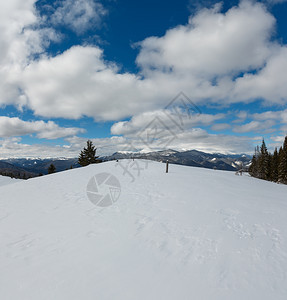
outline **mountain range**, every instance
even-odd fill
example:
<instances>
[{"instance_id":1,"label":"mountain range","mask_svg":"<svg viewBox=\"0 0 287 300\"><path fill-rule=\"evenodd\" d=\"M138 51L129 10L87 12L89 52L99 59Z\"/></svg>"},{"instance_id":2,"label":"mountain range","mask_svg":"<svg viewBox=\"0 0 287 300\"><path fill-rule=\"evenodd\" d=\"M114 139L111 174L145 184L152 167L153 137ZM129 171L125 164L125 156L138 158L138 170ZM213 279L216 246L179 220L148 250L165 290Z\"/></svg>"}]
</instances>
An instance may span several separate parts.
<instances>
[{"instance_id":1,"label":"mountain range","mask_svg":"<svg viewBox=\"0 0 287 300\"><path fill-rule=\"evenodd\" d=\"M80 166L77 162L77 158L48 158L44 159L38 158L12 158L0 160L0 174L18 178L29 178L47 174L50 164L54 164L57 172L63 171L67 169L79 167Z\"/></svg>"},{"instance_id":2,"label":"mountain range","mask_svg":"<svg viewBox=\"0 0 287 300\"><path fill-rule=\"evenodd\" d=\"M181 165L200 167L222 170L235 171L242 168L247 170L252 158L249 155L241 154L236 155L212 154L195 150L183 151L177 151L170 149L166 150L146 153L137 152L139 153L117 152L108 156L104 156L100 157L102 161L108 161L122 159L145 159L155 161L164 162L167 160L171 163ZM38 158L12 158L0 160L0 174L20 178L26 178L35 177L40 175L44 175L48 173L48 168L52 162L53 163L57 172L67 170L67 169L80 167L77 161L77 158L48 158L44 159Z\"/></svg>"},{"instance_id":3,"label":"mountain range","mask_svg":"<svg viewBox=\"0 0 287 300\"><path fill-rule=\"evenodd\" d=\"M168 150L145 153L135 153L117 152L110 156L102 157L103 161L122 159L128 159L132 158L137 159L146 159L156 161L161 161L165 162L167 160L171 163L181 165L191 166L198 167L202 167L212 169L235 171L242 168L245 170L247 170L251 162L251 156L244 154L232 155L216 154L212 154L194 150L185 151L181 152L170 149Z\"/></svg>"}]
</instances>

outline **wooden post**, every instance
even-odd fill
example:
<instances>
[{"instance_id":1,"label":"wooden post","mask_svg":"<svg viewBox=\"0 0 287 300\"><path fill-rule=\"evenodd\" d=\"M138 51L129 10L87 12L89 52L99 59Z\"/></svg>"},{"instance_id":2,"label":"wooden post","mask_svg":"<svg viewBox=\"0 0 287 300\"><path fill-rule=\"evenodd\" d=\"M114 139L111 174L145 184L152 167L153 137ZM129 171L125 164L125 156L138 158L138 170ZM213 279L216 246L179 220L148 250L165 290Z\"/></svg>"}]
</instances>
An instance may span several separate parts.
<instances>
[{"instance_id":1,"label":"wooden post","mask_svg":"<svg viewBox=\"0 0 287 300\"><path fill-rule=\"evenodd\" d=\"M168 173L169 161L167 159L166 164L166 173Z\"/></svg>"}]
</instances>

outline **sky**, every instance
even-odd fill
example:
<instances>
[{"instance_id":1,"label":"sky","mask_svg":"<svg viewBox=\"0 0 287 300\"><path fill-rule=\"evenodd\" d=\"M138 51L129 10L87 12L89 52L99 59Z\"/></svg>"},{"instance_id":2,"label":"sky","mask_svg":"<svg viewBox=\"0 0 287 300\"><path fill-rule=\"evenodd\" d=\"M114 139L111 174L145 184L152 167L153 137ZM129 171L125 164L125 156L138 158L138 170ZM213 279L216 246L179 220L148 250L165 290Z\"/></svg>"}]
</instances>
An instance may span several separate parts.
<instances>
[{"instance_id":1,"label":"sky","mask_svg":"<svg viewBox=\"0 0 287 300\"><path fill-rule=\"evenodd\" d=\"M171 149L180 151L193 149L208 152L252 154L256 145L264 138L270 151L281 145L287 132L287 0L235 1L148 0L144 1L118 0L11 0L0 2L0 158L17 157L76 157L89 139L93 141L99 155L107 155L119 151L153 151Z\"/></svg>"}]
</instances>

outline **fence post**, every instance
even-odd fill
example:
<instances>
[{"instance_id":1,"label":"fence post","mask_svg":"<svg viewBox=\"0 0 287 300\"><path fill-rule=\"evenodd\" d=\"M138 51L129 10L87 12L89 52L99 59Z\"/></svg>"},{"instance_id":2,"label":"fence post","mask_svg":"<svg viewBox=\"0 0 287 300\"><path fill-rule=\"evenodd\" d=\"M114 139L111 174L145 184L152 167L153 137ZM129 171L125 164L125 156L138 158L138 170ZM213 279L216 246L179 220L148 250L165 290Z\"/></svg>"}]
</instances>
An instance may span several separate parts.
<instances>
[{"instance_id":1,"label":"fence post","mask_svg":"<svg viewBox=\"0 0 287 300\"><path fill-rule=\"evenodd\" d=\"M166 162L166 173L168 173L169 163L168 159Z\"/></svg>"}]
</instances>

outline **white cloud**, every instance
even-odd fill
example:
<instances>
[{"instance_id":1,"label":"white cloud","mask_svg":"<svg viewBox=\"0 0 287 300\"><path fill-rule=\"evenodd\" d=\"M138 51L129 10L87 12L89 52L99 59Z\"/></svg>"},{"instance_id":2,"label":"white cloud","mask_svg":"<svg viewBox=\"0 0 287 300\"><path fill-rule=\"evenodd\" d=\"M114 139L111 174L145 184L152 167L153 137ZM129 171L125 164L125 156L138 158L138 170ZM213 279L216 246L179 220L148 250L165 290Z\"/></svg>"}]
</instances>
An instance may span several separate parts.
<instances>
[{"instance_id":1,"label":"white cloud","mask_svg":"<svg viewBox=\"0 0 287 300\"><path fill-rule=\"evenodd\" d=\"M285 136L273 136L275 137L271 137L271 141L272 140L275 142L280 142L282 144L284 142Z\"/></svg>"},{"instance_id":2,"label":"white cloud","mask_svg":"<svg viewBox=\"0 0 287 300\"><path fill-rule=\"evenodd\" d=\"M17 76L17 72L21 72L21 65L26 61L26 57L29 55L26 42L28 33L23 32L24 27L34 23L36 20L33 9L34 1L10 0L12 1L0 1L0 33L1 31L0 40L0 105L3 103L7 104L12 103L18 95L17 83L15 85L15 77Z\"/></svg>"},{"instance_id":3,"label":"white cloud","mask_svg":"<svg viewBox=\"0 0 287 300\"><path fill-rule=\"evenodd\" d=\"M133 113L138 110L145 93L141 97L139 94L141 82L136 76L128 73L118 74L116 66L112 64L106 64L102 58L102 51L96 47L86 47L76 46L53 58L43 58L37 62L31 63L24 71L21 78L22 82L22 89L27 97L28 105L37 115L48 117L61 117L77 119L84 115L93 117L96 119L118 119ZM126 110L127 106L129 106L129 111Z\"/></svg>"},{"instance_id":4,"label":"white cloud","mask_svg":"<svg viewBox=\"0 0 287 300\"><path fill-rule=\"evenodd\" d=\"M246 111L240 111L239 113L238 111L237 117L241 120L245 120L247 118L248 114Z\"/></svg>"},{"instance_id":5,"label":"white cloud","mask_svg":"<svg viewBox=\"0 0 287 300\"><path fill-rule=\"evenodd\" d=\"M195 149L202 151L212 153L216 152L229 154L232 153L252 153L254 149L253 140L252 138L237 136L233 136L221 134L209 134L204 130L197 128L190 131L184 132L178 136L177 140L173 140L175 141L170 144L170 149L179 149L177 150L186 149L186 150Z\"/></svg>"},{"instance_id":6,"label":"white cloud","mask_svg":"<svg viewBox=\"0 0 287 300\"><path fill-rule=\"evenodd\" d=\"M22 143L20 138L6 138L1 140L0 141L0 158L4 159L5 158L12 158L35 157L43 158L52 157L77 157L78 152L74 150L76 149L70 148L66 148L62 146L57 145L53 146L44 144L35 144L31 145Z\"/></svg>"},{"instance_id":7,"label":"white cloud","mask_svg":"<svg viewBox=\"0 0 287 300\"><path fill-rule=\"evenodd\" d=\"M192 129L193 127L203 125L212 125L216 121L224 118L226 114L218 114L212 115L195 113L189 114L184 110L180 110L176 111L165 109L167 110L161 110L146 112L132 117L130 121L118 122L113 124L111 128L111 133L115 135L136 136L144 130L149 130L149 127L156 125L158 131L170 131L176 134L183 131Z\"/></svg>"},{"instance_id":8,"label":"white cloud","mask_svg":"<svg viewBox=\"0 0 287 300\"><path fill-rule=\"evenodd\" d=\"M253 119L261 121L272 120L274 120L280 123L287 124L287 109L283 110L277 111L267 111L263 113L258 113L250 114L250 117Z\"/></svg>"},{"instance_id":9,"label":"white cloud","mask_svg":"<svg viewBox=\"0 0 287 300\"><path fill-rule=\"evenodd\" d=\"M253 140L247 137L238 137L214 134L210 134L197 126L216 126L214 123L225 118L225 114L210 115L206 114L198 114L188 115L184 113L180 114L180 118L175 114L168 110L160 110L145 113L135 116L129 121L119 122L115 123L111 129L111 133L117 135L122 135L123 140L118 146L118 150L133 151L154 151L163 150L169 148L181 151L195 149L208 152L235 153L247 151L253 152ZM217 124L222 125L221 130L231 127L227 124ZM182 121L181 126L178 125Z\"/></svg>"},{"instance_id":10,"label":"white cloud","mask_svg":"<svg viewBox=\"0 0 287 300\"><path fill-rule=\"evenodd\" d=\"M276 122L272 120L268 120L264 122L254 121L252 121L246 124L242 125L235 126L233 129L233 131L238 133L257 132L261 132L268 133L273 132L276 130L272 127L276 124Z\"/></svg>"},{"instance_id":11,"label":"white cloud","mask_svg":"<svg viewBox=\"0 0 287 300\"><path fill-rule=\"evenodd\" d=\"M270 37L274 28L275 20L273 16L267 12L263 5L257 3L253 4L247 1L242 1L238 7L233 7L225 14L219 12L220 5L212 9L203 9L195 16L191 18L188 25L175 28L170 30L162 37L150 37L140 43L141 51L137 59L138 64L142 67L143 72L153 72L154 68L162 70L164 72L190 72L199 76L206 76L204 77L223 75L261 67L262 65L272 52L272 46L269 42Z\"/></svg>"},{"instance_id":12,"label":"white cloud","mask_svg":"<svg viewBox=\"0 0 287 300\"><path fill-rule=\"evenodd\" d=\"M93 0L65 0L61 2L60 6L56 9L51 17L51 22L55 25L63 24L70 28L78 34L82 34L87 30L95 26L99 26L102 20L102 18L107 12L106 10L100 2Z\"/></svg>"},{"instance_id":13,"label":"white cloud","mask_svg":"<svg viewBox=\"0 0 287 300\"><path fill-rule=\"evenodd\" d=\"M258 142L258 138L254 138L212 134L207 133L206 131L199 128L195 128L190 130L178 133L177 138L168 144L169 148L177 150L187 150L196 149L202 151L214 153L215 152L230 154L231 153L247 153L252 154L254 150L254 145ZM0 148L1 158L16 157L77 157L80 152L86 145L87 139L75 136L71 137L67 137L66 140L67 144L61 146L59 145L52 145L38 144L30 145L22 143L20 138L7 138L0 140ZM152 146L148 147L141 139L134 139L132 140L124 136L114 136L110 138L106 138L92 139L93 143L97 148L97 154L102 156L111 154L117 151L130 151L146 149L146 151L157 150ZM165 139L168 140L174 136L165 136ZM158 147L158 150L167 149ZM259 140L260 143L261 136Z\"/></svg>"},{"instance_id":14,"label":"white cloud","mask_svg":"<svg viewBox=\"0 0 287 300\"><path fill-rule=\"evenodd\" d=\"M219 124L215 124L210 128L214 131L221 131L226 130L231 128L230 124L224 123L217 123Z\"/></svg>"},{"instance_id":15,"label":"white cloud","mask_svg":"<svg viewBox=\"0 0 287 300\"><path fill-rule=\"evenodd\" d=\"M50 30L28 30L27 26L41 21L36 19L33 2L29 1L21 19L14 18L16 30L12 30L12 35L8 26L12 15L2 23L6 26L3 30L3 35L8 34L14 42L14 54L10 44L3 37L0 41L4 46L0 59L1 66L0 75L2 86L0 94L0 103L26 106L34 111L37 115L48 117L80 118L85 115L93 117L97 120L117 120L147 111L163 108L178 92L183 91L196 103L216 102L220 104L226 104L238 101L251 101L255 98L262 97L274 101L282 101L286 92L286 85L282 73L285 68L286 54L283 47L280 51L278 45L269 41L274 28L275 20L262 4L245 1L223 14L217 9L204 9L190 19L189 24L171 29L162 37L150 37L139 44L140 50L137 60L142 69L144 77L129 73L121 73L117 66L104 60L102 50L97 47L87 46L76 46L54 57L41 56L36 62L28 59L33 53L42 53L46 43L51 39L59 38L55 32ZM259 74L248 74L233 82L233 75L263 67ZM60 10L71 6L74 10L74 2L66 1L58 9ZM89 12L90 1L80 1L80 7L86 7ZM12 11L19 9L22 2L14 0L15 6ZM71 19L76 18L76 13L70 15Z\"/></svg>"},{"instance_id":16,"label":"white cloud","mask_svg":"<svg viewBox=\"0 0 287 300\"><path fill-rule=\"evenodd\" d=\"M44 57L37 62L33 62L19 74L19 84L24 94L21 100L38 115L48 117L80 118L84 115L93 117L97 120L119 120L146 111L163 108L179 91L184 91L195 103L208 102L208 101L226 105L239 101L251 101L260 97L271 99L275 95L274 99L283 99L286 87L283 75L270 78L268 69L280 51L278 45L270 42L270 38L274 29L275 19L261 4L244 1L238 7L234 7L224 14L215 9L204 9L191 19L189 24L169 30L163 37L150 37L139 44L140 50L137 60L142 69L143 77L128 73L121 73L115 64L108 63L103 58L101 49L89 46L77 46L53 58ZM263 81L269 80L270 89L265 85L266 94L262 92L262 85L250 83L249 74L233 82L233 75L264 67L260 72ZM275 63L273 74L277 68L285 69L280 65ZM283 59L286 53L282 53Z\"/></svg>"},{"instance_id":17,"label":"white cloud","mask_svg":"<svg viewBox=\"0 0 287 300\"><path fill-rule=\"evenodd\" d=\"M260 99L265 99L267 103L272 104L276 103L279 104L285 104L287 99L287 83L286 79L287 59L287 47L284 46L279 49L267 60L266 65L261 71L255 74L246 74L241 78L237 78L234 92L234 96L238 99L240 99L244 101L249 100Z\"/></svg>"},{"instance_id":18,"label":"white cloud","mask_svg":"<svg viewBox=\"0 0 287 300\"><path fill-rule=\"evenodd\" d=\"M212 9L204 9L190 19L188 24L169 30L161 37L150 37L138 44L139 50L137 62L141 69L141 74L122 73L116 65L104 60L102 50L94 46L76 46L51 58L45 53L45 49L51 40L58 40L60 35L51 29L35 29L41 22L35 11L34 1L11 0L0 4L0 103L26 107L31 109L39 116L77 119L87 115L97 120L119 120L134 115L130 122L117 122L112 129L113 134L123 134L122 141L117 138L105 140L105 144L112 149L113 142L117 141L123 147L129 144L126 139L134 134L148 120L154 116L152 111L160 111L178 92L183 91L197 104L211 102L227 106L235 102L249 102L255 99L264 99L270 103L285 103L287 94L285 72L287 68L287 51L285 46L281 46L271 40L275 25L275 19L262 4L246 1L222 14L217 6ZM214 116L203 114L187 122L188 130L178 133L177 147L182 148L214 149L232 152L236 145L241 149L250 142L244 137L242 144L234 137L211 135L201 129L193 129L194 126L211 125L225 116L219 114ZM92 4L92 1L75 1L67 0L60 5L53 16L55 24L60 21L80 33L101 21L92 15L100 17L105 13ZM73 135L80 131L76 128L62 128L53 123L45 122L37 124L41 129L33 132L30 125L18 119L13 121L6 129L2 129L2 136L9 136L9 127L12 135L36 133L41 138L53 138ZM241 133L265 129L260 119L234 128ZM78 148L72 144L62 149L73 151ZM243 122L248 116L242 113L239 117ZM33 59L33 54L41 54L37 61ZM282 122L287 119L286 114L281 115ZM219 138L223 140L223 145L219 145ZM234 79L240 73L240 78ZM233 140L238 141L232 145Z\"/></svg>"},{"instance_id":19,"label":"white cloud","mask_svg":"<svg viewBox=\"0 0 287 300\"><path fill-rule=\"evenodd\" d=\"M271 5L283 3L287 1L287 0L264 0L269 4L273 4Z\"/></svg>"},{"instance_id":20,"label":"white cloud","mask_svg":"<svg viewBox=\"0 0 287 300\"><path fill-rule=\"evenodd\" d=\"M50 42L59 40L59 36L52 28L32 29L32 26L37 27L39 19L37 18L34 5L35 0L29 0L25 1L19 0L13 0L9 1L0 1L0 29L1 33L0 38L0 105L5 104L26 105L25 97L19 93L19 87L23 70L31 61L34 55L44 53L44 49L48 46Z\"/></svg>"},{"instance_id":21,"label":"white cloud","mask_svg":"<svg viewBox=\"0 0 287 300\"><path fill-rule=\"evenodd\" d=\"M54 139L61 138L63 137L72 136L85 131L84 129L78 128L69 128L59 127L58 125L51 121L46 122L42 121L24 121L18 118L11 118L3 116L0 116L0 137L6 137L21 136L31 134L37 134L37 138Z\"/></svg>"}]
</instances>

